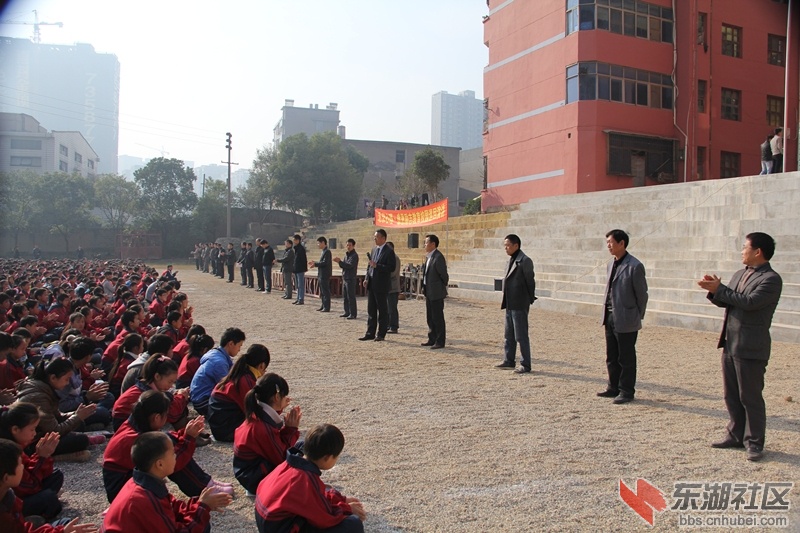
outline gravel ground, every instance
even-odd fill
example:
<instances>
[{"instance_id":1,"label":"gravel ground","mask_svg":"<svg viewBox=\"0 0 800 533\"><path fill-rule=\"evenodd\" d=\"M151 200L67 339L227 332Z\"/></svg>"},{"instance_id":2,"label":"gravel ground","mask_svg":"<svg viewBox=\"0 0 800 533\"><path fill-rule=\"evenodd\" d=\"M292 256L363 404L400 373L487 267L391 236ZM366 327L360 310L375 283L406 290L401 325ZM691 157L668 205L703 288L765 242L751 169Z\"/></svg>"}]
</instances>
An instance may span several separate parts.
<instances>
[{"instance_id":1,"label":"gravel ground","mask_svg":"<svg viewBox=\"0 0 800 533\"><path fill-rule=\"evenodd\" d=\"M727 417L723 402L716 334L645 326L638 340L639 368L636 402L619 406L594 395L605 387L604 336L596 319L532 310L530 328L534 357L533 374L519 376L493 367L502 359L503 312L495 306L449 299L444 310L449 331L447 349L432 351L419 345L426 340L425 310L423 301L400 301L400 332L383 343L357 342L366 329L366 299L359 299L360 317L355 322L341 319L341 300L334 300L331 314L316 313L317 299L307 298L305 306L292 306L277 293L263 294L198 273L192 265L177 266L196 318L218 340L225 327L238 326L248 334L245 344L264 343L272 353L270 369L288 380L294 404L303 407L302 432L323 421L335 424L345 433L346 445L337 467L323 474L324 481L363 501L369 516L364 528L371 532L418 531L669 531L677 529L679 513L669 510L657 515L652 529L618 498L619 479L633 487L640 477L662 489L670 506L676 481L800 482L800 374L797 345L774 343L765 390L768 418L766 456L761 463L748 463L741 450L713 450L708 443L722 436ZM66 515L80 515L99 524L106 505L101 476L102 447L98 447L89 464L60 464L66 475ZM240 489L232 506L213 517L213 529L234 532L255 531L252 502ZM232 445L216 442L195 452L198 463L216 478L232 483ZM788 531L800 531L798 487L791 491Z\"/></svg>"}]
</instances>

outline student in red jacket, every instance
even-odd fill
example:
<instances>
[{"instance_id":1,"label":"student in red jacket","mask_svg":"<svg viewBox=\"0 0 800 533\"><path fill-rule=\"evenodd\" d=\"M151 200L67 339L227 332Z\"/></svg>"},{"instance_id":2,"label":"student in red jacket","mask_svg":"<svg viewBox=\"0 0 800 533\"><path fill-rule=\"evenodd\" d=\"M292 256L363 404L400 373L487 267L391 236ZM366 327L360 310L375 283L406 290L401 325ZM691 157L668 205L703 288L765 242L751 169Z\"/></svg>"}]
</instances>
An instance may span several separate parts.
<instances>
[{"instance_id":1,"label":"student in red jacket","mask_svg":"<svg viewBox=\"0 0 800 533\"><path fill-rule=\"evenodd\" d=\"M291 401L287 382L276 374L271 373L260 377L255 386L247 395L245 403L247 418L235 431L233 468L235 477L251 495L255 493L259 483L279 464L285 460L287 451L295 445L299 437L298 427L302 414L300 407L296 406L291 409L283 416L281 414Z\"/></svg>"},{"instance_id":2,"label":"student in red jacket","mask_svg":"<svg viewBox=\"0 0 800 533\"><path fill-rule=\"evenodd\" d=\"M10 336L12 348L5 360L0 361L0 390L15 388L16 383L28 377L23 366L22 360L27 354L28 339L20 335L14 334Z\"/></svg>"},{"instance_id":3,"label":"student in red jacket","mask_svg":"<svg viewBox=\"0 0 800 533\"><path fill-rule=\"evenodd\" d=\"M109 442L105 450L102 469L104 485L109 502L113 502L124 485L132 476L134 465L131 458L131 449L134 442L140 434L150 431L160 431L166 423L170 400L160 391L145 391L138 400L129 419L125 421ZM175 472L168 476L187 496L194 497L199 496L205 487L214 487L231 495L234 494L233 485L215 481L194 461L195 441L204 426L205 419L201 416L188 423L185 429L167 433L175 445L176 463Z\"/></svg>"},{"instance_id":4,"label":"student in red jacket","mask_svg":"<svg viewBox=\"0 0 800 533\"><path fill-rule=\"evenodd\" d=\"M166 311L167 299L170 293L165 289L158 289L156 292L155 297L149 309L150 315L151 313L150 324L154 327L159 327L163 324L166 317Z\"/></svg>"},{"instance_id":5,"label":"student in red jacket","mask_svg":"<svg viewBox=\"0 0 800 533\"><path fill-rule=\"evenodd\" d=\"M183 326L183 315L178 311L173 310L168 312L163 326L158 328L157 333L160 334L166 335L172 339L174 344L178 344L183 337L181 334L181 330Z\"/></svg>"},{"instance_id":6,"label":"student in red jacket","mask_svg":"<svg viewBox=\"0 0 800 533\"><path fill-rule=\"evenodd\" d=\"M198 496L185 501L178 500L169 493L164 480L173 474L176 467L176 452L172 440L164 433L152 431L143 433L137 437L131 449L132 462L136 468L106 513L101 531L111 533L201 533L210 531L210 511L216 511L229 505L232 500L230 495L210 487L205 488Z\"/></svg>"},{"instance_id":7,"label":"student in red jacket","mask_svg":"<svg viewBox=\"0 0 800 533\"><path fill-rule=\"evenodd\" d=\"M131 333L124 338L120 347L117 358L108 373L109 379L109 392L117 398L121 396L121 386L129 366L144 350L144 339L139 333Z\"/></svg>"},{"instance_id":8,"label":"student in red jacket","mask_svg":"<svg viewBox=\"0 0 800 533\"><path fill-rule=\"evenodd\" d=\"M170 401L167 420L177 431L187 426L189 389L178 389L174 394L170 392L176 381L178 373L178 368L174 361L168 357L160 354L153 354L143 366L140 379L131 387L121 394L114 404L112 415L112 425L116 431L130 415L135 404L144 391L155 390L163 392Z\"/></svg>"},{"instance_id":9,"label":"student in red jacket","mask_svg":"<svg viewBox=\"0 0 800 533\"><path fill-rule=\"evenodd\" d=\"M23 501L15 495L14 489L22 482L25 467L22 458L22 450L18 444L10 440L0 438L0 522L3 526L3 533L94 533L98 531L97 527L92 524L79 524L77 518L64 525L53 525L47 524L37 527L25 520L23 510Z\"/></svg>"},{"instance_id":10,"label":"student in red jacket","mask_svg":"<svg viewBox=\"0 0 800 533\"><path fill-rule=\"evenodd\" d=\"M217 441L234 442L234 431L245 421L245 397L254 387L257 379L263 375L270 362L270 354L268 349L260 344L254 344L249 347L246 353L238 357L228 373L213 390L209 401L208 412L208 420L211 431Z\"/></svg>"},{"instance_id":11,"label":"student in red jacket","mask_svg":"<svg viewBox=\"0 0 800 533\"><path fill-rule=\"evenodd\" d=\"M334 489L326 487L320 477L322 470L328 470L335 465L344 446L344 437L338 427L328 424L321 424L307 434L303 451L305 458L298 450L287 454L286 461L277 467L259 484L255 504L257 528L260 533L275 533L287 531L301 531L310 526L316 531L334 531L338 533L362 533L366 515L362 504L356 498L347 498Z\"/></svg>"},{"instance_id":12,"label":"student in red jacket","mask_svg":"<svg viewBox=\"0 0 800 533\"><path fill-rule=\"evenodd\" d=\"M60 436L57 432L51 432L44 435L35 446L35 452L31 457L23 452L22 457L24 468L23 477L19 485L14 489L16 496L23 501L23 512L25 516L37 515L51 521L61 512L62 506L58 498L64 479L63 473L59 469L54 469L52 456L58 444ZM16 442L23 450L33 442L36 436L36 429L39 423L40 415L35 405L24 402L18 402L7 408L0 408L0 437Z\"/></svg>"},{"instance_id":13,"label":"student in red jacket","mask_svg":"<svg viewBox=\"0 0 800 533\"><path fill-rule=\"evenodd\" d=\"M172 357L174 361L180 365L180 363L188 353L190 348L189 341L191 337L201 334L205 336L206 330L202 325L194 324L188 330L186 334L173 348L173 353Z\"/></svg>"},{"instance_id":14,"label":"student in red jacket","mask_svg":"<svg viewBox=\"0 0 800 533\"><path fill-rule=\"evenodd\" d=\"M126 310L122 315L120 319L122 328L113 341L106 348L103 353L100 365L101 370L108 372L116 361L119 353L119 349L123 342L126 336L137 331L139 327L139 316L137 312L130 310Z\"/></svg>"},{"instance_id":15,"label":"student in red jacket","mask_svg":"<svg viewBox=\"0 0 800 533\"><path fill-rule=\"evenodd\" d=\"M176 385L178 388L190 387L193 378L199 368L201 359L210 349L214 348L215 344L213 337L205 334L198 334L189 338L190 347L189 351L180 363Z\"/></svg>"}]
</instances>

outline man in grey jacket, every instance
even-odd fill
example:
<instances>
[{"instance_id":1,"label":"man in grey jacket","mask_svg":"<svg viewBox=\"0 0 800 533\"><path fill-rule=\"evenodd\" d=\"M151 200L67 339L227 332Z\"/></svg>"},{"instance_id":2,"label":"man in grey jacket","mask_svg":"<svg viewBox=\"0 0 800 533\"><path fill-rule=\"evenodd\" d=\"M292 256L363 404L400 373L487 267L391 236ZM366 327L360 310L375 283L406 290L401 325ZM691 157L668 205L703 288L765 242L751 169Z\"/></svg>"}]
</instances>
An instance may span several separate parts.
<instances>
[{"instance_id":1,"label":"man in grey jacket","mask_svg":"<svg viewBox=\"0 0 800 533\"><path fill-rule=\"evenodd\" d=\"M400 291L401 279L400 273L401 267L401 259L396 255L395 267L391 277L391 285L388 296L388 310L389 328L387 333L396 334L399 332L399 322L398 303ZM387 241L387 245L394 251L394 245L392 241Z\"/></svg>"},{"instance_id":2,"label":"man in grey jacket","mask_svg":"<svg viewBox=\"0 0 800 533\"><path fill-rule=\"evenodd\" d=\"M281 271L283 275L283 278L285 293L282 299L292 299L292 292L294 273L294 264L295 256L293 248L293 242L291 239L285 240L285 248L283 257L275 260L281 264Z\"/></svg>"},{"instance_id":3,"label":"man in grey jacket","mask_svg":"<svg viewBox=\"0 0 800 533\"><path fill-rule=\"evenodd\" d=\"M746 448L748 461L758 461L763 457L766 423L765 403L763 397L764 377L771 351L770 325L782 291L782 278L771 267L769 262L775 251L775 240L768 234L759 232L747 234L742 251L742 263L747 267L735 273L726 287L717 275L707 275L697 284L708 292L707 298L714 304L726 310L718 348L722 348L722 367L724 399L730 418L727 428L727 436L721 441L712 443L713 448Z\"/></svg>"},{"instance_id":4,"label":"man in grey jacket","mask_svg":"<svg viewBox=\"0 0 800 533\"><path fill-rule=\"evenodd\" d=\"M597 396L614 398L613 404L624 404L634 400L637 365L635 344L644 319L648 297L648 291L643 264L626 251L630 238L624 230L616 229L605 234L607 247L614 260L607 265L607 282L604 299L602 324L605 328L606 348L606 363L608 375L608 384L606 390L599 392Z\"/></svg>"},{"instance_id":5,"label":"man in grey jacket","mask_svg":"<svg viewBox=\"0 0 800 533\"><path fill-rule=\"evenodd\" d=\"M342 269L343 289L343 305L344 307L343 314L339 316L350 320L357 318L356 287L357 285L357 272L359 260L359 256L355 249L356 243L354 239L351 238L346 241L346 253L344 259L336 257L332 260Z\"/></svg>"},{"instance_id":6,"label":"man in grey jacket","mask_svg":"<svg viewBox=\"0 0 800 533\"><path fill-rule=\"evenodd\" d=\"M531 356L528 321L529 310L535 299L535 283L534 266L532 260L520 250L521 240L516 234L508 234L504 240L504 247L506 254L510 257L509 262L503 282L503 296L501 308L506 310L505 328L504 359L496 368L507 369L515 368L516 348L519 343L520 355L520 366L515 369L514 373L523 374L531 372Z\"/></svg>"}]
</instances>

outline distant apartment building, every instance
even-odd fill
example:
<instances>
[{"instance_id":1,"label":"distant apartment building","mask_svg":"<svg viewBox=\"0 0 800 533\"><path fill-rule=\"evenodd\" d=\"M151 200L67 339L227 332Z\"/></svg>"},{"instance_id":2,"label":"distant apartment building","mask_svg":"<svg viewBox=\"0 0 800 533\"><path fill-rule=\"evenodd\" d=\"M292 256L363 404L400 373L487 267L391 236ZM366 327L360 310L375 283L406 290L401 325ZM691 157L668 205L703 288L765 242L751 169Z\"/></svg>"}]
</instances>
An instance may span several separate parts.
<instances>
[{"instance_id":1,"label":"distant apartment building","mask_svg":"<svg viewBox=\"0 0 800 533\"><path fill-rule=\"evenodd\" d=\"M81 43L73 45L37 44L24 39L0 38L0 97L0 111L11 113L26 113L37 117L48 130L79 131L97 152L100 161L98 174L116 173L119 138L119 62L116 55L96 53L92 45Z\"/></svg>"},{"instance_id":2,"label":"distant apartment building","mask_svg":"<svg viewBox=\"0 0 800 533\"><path fill-rule=\"evenodd\" d=\"M483 38L489 49L489 63L483 72L486 113L484 141L488 185L483 193L483 208L490 210L524 202L531 198L666 183L759 174L760 168L760 145L774 128L786 125L785 170L797 169L799 9L789 11L786 0L696 0L675 2L671 0L489 0Z\"/></svg>"},{"instance_id":3,"label":"distant apartment building","mask_svg":"<svg viewBox=\"0 0 800 533\"><path fill-rule=\"evenodd\" d=\"M459 147L464 150L483 146L482 131L484 110L483 101L476 98L474 91L466 90L455 95L442 91L433 95L432 100L432 124L431 143L435 145Z\"/></svg>"},{"instance_id":4,"label":"distant apartment building","mask_svg":"<svg viewBox=\"0 0 800 533\"><path fill-rule=\"evenodd\" d=\"M77 173L88 178L94 178L98 173L98 156L80 132L74 131L46 131L35 118L27 114L7 113L0 113L0 167L0 172L8 172L26 170L41 174L56 172Z\"/></svg>"},{"instance_id":5,"label":"distant apartment building","mask_svg":"<svg viewBox=\"0 0 800 533\"><path fill-rule=\"evenodd\" d=\"M307 107L294 107L294 100L287 99L281 110L281 117L274 129L273 141L276 146L286 138L303 132L309 137L317 133L328 132L334 132L343 137L343 131L340 131L338 105L332 102L323 109L319 108L318 104L311 104Z\"/></svg>"},{"instance_id":6,"label":"distant apartment building","mask_svg":"<svg viewBox=\"0 0 800 533\"><path fill-rule=\"evenodd\" d=\"M227 175L228 169L227 165L213 164L205 165L195 166L193 170L197 178L194 189L198 197L203 195L204 180L213 179L219 181L227 182ZM240 187L244 187L250 175L250 169L232 169L231 174L231 187L232 191Z\"/></svg>"}]
</instances>

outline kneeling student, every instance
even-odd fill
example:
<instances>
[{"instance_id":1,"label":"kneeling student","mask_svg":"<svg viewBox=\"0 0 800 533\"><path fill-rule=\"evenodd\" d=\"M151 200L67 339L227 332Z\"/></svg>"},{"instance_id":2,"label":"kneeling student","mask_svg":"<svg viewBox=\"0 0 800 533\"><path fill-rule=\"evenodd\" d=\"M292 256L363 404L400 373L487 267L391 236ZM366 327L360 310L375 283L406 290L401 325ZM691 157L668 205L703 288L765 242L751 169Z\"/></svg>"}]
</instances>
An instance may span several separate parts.
<instances>
[{"instance_id":1,"label":"kneeling student","mask_svg":"<svg viewBox=\"0 0 800 533\"><path fill-rule=\"evenodd\" d=\"M256 523L260 533L272 533L305 530L303 526L310 526L322 531L334 531L338 533L362 533L366 515L362 504L358 499L345 497L333 488L326 488L320 477L321 471L330 469L335 465L344 446L344 436L337 427L329 424L321 424L307 434L304 445L305 458L298 452L289 452L285 461L274 469L258 486L255 504Z\"/></svg>"},{"instance_id":2,"label":"kneeling student","mask_svg":"<svg viewBox=\"0 0 800 533\"><path fill-rule=\"evenodd\" d=\"M135 467L132 478L128 480L106 513L101 531L111 533L172 533L177 532L198 533L210 531L210 511L216 511L230 504L232 500L231 496L212 487L205 488L198 496L185 501L178 500L170 494L164 479L173 474L177 462L173 443L169 436L160 431L149 431L138 436L131 450L131 456Z\"/></svg>"}]
</instances>

